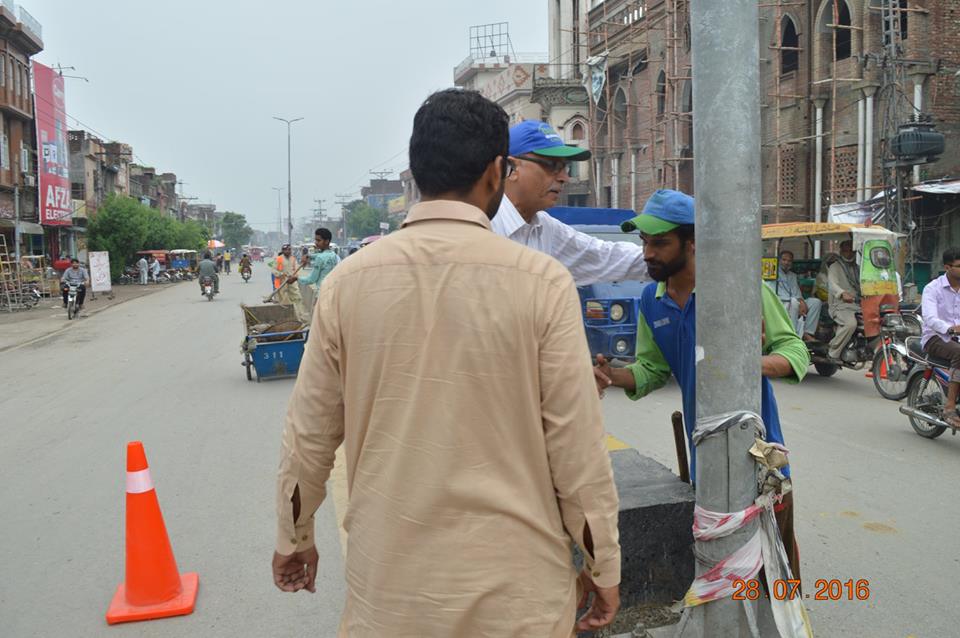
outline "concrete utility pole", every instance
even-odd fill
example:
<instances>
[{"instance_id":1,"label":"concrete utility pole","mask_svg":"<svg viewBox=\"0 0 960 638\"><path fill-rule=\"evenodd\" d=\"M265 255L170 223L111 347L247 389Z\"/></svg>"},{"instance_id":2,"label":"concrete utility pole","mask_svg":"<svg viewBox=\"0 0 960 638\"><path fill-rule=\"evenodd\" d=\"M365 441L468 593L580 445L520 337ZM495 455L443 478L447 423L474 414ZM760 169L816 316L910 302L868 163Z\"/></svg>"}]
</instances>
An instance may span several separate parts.
<instances>
[{"instance_id":1,"label":"concrete utility pole","mask_svg":"<svg viewBox=\"0 0 960 638\"><path fill-rule=\"evenodd\" d=\"M726 412L747 410L761 413L761 241L760 236L761 164L758 7L755 0L692 0L691 13L697 256L697 421ZM734 512L748 507L756 497L755 463L747 452L754 440L754 431L737 427L703 441L698 450L696 504L711 511ZM743 603L725 599L693 607L682 636L745 637L750 635ZM756 521L750 527L712 542L697 542L695 554L706 560L697 564L697 576L744 544L754 534Z\"/></svg>"},{"instance_id":2,"label":"concrete utility pole","mask_svg":"<svg viewBox=\"0 0 960 638\"><path fill-rule=\"evenodd\" d=\"M287 187L288 197L288 243L292 244L293 225L292 218L292 189L291 185L292 181L291 172L291 125L296 122L305 119L301 117L297 118L289 119L273 116L273 119L286 123L287 127L288 165L288 183Z\"/></svg>"},{"instance_id":3,"label":"concrete utility pole","mask_svg":"<svg viewBox=\"0 0 960 638\"><path fill-rule=\"evenodd\" d=\"M350 202L350 195L341 194L337 194L337 204L341 206L341 240L345 243L348 237L347 234L346 205Z\"/></svg>"}]
</instances>

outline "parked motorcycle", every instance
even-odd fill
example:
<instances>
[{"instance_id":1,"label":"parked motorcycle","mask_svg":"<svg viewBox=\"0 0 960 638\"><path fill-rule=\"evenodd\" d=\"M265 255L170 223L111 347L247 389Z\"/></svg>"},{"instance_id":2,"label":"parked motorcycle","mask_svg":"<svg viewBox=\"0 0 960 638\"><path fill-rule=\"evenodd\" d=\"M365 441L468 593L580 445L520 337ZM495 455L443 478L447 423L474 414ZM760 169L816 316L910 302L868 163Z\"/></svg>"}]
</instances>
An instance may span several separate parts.
<instances>
[{"instance_id":1,"label":"parked motorcycle","mask_svg":"<svg viewBox=\"0 0 960 638\"><path fill-rule=\"evenodd\" d=\"M949 428L954 436L958 430L942 419L942 413L948 391L950 362L930 355L924 352L920 343L920 338L912 337L907 340L908 356L915 365L909 379L906 405L902 405L899 411L908 417L912 427L918 435L929 439L937 438Z\"/></svg>"},{"instance_id":2,"label":"parked motorcycle","mask_svg":"<svg viewBox=\"0 0 960 638\"><path fill-rule=\"evenodd\" d=\"M214 283L212 278L208 276L202 277L201 283L203 294L207 297L209 301L212 301L214 297Z\"/></svg>"},{"instance_id":3,"label":"parked motorcycle","mask_svg":"<svg viewBox=\"0 0 960 638\"><path fill-rule=\"evenodd\" d=\"M921 324L916 311L905 311L898 313L884 313L881 308L881 343L874 356L871 368L871 372L876 389L886 399L898 401L907 396L909 376L915 364L911 359L906 344L906 339L921 336Z\"/></svg>"}]
</instances>

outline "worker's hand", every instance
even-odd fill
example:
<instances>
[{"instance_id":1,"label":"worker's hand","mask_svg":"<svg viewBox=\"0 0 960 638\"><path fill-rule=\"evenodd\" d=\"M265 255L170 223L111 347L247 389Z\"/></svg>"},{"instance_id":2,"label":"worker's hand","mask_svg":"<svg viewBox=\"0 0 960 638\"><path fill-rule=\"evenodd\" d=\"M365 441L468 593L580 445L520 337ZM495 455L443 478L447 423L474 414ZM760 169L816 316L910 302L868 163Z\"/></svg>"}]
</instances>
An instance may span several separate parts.
<instances>
[{"instance_id":1,"label":"worker's hand","mask_svg":"<svg viewBox=\"0 0 960 638\"><path fill-rule=\"evenodd\" d=\"M809 310L806 303L803 299L799 299L799 315L803 317L807 316Z\"/></svg>"},{"instance_id":2,"label":"worker's hand","mask_svg":"<svg viewBox=\"0 0 960 638\"><path fill-rule=\"evenodd\" d=\"M297 281L297 277L294 275L292 275L287 278L287 283L289 283L291 284L296 282Z\"/></svg>"},{"instance_id":3,"label":"worker's hand","mask_svg":"<svg viewBox=\"0 0 960 638\"><path fill-rule=\"evenodd\" d=\"M281 590L287 592L296 592L304 589L315 594L315 583L319 558L315 546L308 549L285 556L275 552L272 562L272 568L275 585Z\"/></svg>"},{"instance_id":4,"label":"worker's hand","mask_svg":"<svg viewBox=\"0 0 960 638\"><path fill-rule=\"evenodd\" d=\"M842 292L841 295L841 300L848 303L853 303L855 300L854 296L850 293L846 292Z\"/></svg>"},{"instance_id":5,"label":"worker's hand","mask_svg":"<svg viewBox=\"0 0 960 638\"><path fill-rule=\"evenodd\" d=\"M580 573L579 578L583 591L581 598L578 604L578 609L583 607L587 602L589 593L593 593L594 597L591 605L587 612L581 617L576 626L577 631L594 631L610 624L615 618L620 606L619 586L607 587L598 587L593 581L588 572L585 570Z\"/></svg>"},{"instance_id":6,"label":"worker's hand","mask_svg":"<svg viewBox=\"0 0 960 638\"><path fill-rule=\"evenodd\" d=\"M603 398L606 389L612 385L613 373L610 365L602 354L596 355L596 364L594 368L594 376L600 398Z\"/></svg>"}]
</instances>

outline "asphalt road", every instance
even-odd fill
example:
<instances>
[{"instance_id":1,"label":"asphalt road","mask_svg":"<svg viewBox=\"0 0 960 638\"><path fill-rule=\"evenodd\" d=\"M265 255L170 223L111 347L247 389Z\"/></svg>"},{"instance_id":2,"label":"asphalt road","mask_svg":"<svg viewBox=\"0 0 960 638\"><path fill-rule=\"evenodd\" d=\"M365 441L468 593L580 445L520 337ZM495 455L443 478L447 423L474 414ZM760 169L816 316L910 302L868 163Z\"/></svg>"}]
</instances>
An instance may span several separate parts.
<instances>
[{"instance_id":1,"label":"asphalt road","mask_svg":"<svg viewBox=\"0 0 960 638\"><path fill-rule=\"evenodd\" d=\"M192 281L87 317L54 338L0 354L2 443L0 447L0 536L5 540L0 549L0 636L25 636L334 636L344 595L342 551L332 501L318 512L317 535L321 564L317 595L284 595L273 587L269 567L274 537L274 481L282 418L293 380L249 383L240 367L241 302L256 303L270 290L267 270L258 263L252 283L245 285L237 274L222 278L222 294L212 303L203 299ZM960 483L960 439L946 435L932 442L916 436L894 403L882 400L862 373L844 372L829 380L812 374L801 386L776 385L796 485L797 521L805 589L814 594L816 579L870 580L869 600L806 601L817 636L938 637L957 635L958 614L952 602L960 556L949 540L960 526L955 486ZM124 571L124 482L126 441L143 440L180 571L200 572L200 590L195 613L189 616L107 628L103 616ZM613 391L603 400L608 432L673 469L677 467L668 415L680 405L678 389L670 386L635 404Z\"/></svg>"},{"instance_id":2,"label":"asphalt road","mask_svg":"<svg viewBox=\"0 0 960 638\"><path fill-rule=\"evenodd\" d=\"M181 637L214 636L334 636L343 602L343 568L332 503L325 504L317 516L318 545L323 553L316 594L286 595L273 587L270 565L275 535L274 489L282 420L293 380L249 383L240 364L241 302L258 303L271 287L266 267L258 264L249 285L236 274L221 277L222 293L212 303L201 297L196 282L187 282L99 313L49 340L0 354L0 410L3 438L0 448L0 539L0 635L5 637L96 636ZM198 571L200 582L196 611L190 616L108 627L103 617L114 591L124 576L125 443L142 439L180 571Z\"/></svg>"}]
</instances>

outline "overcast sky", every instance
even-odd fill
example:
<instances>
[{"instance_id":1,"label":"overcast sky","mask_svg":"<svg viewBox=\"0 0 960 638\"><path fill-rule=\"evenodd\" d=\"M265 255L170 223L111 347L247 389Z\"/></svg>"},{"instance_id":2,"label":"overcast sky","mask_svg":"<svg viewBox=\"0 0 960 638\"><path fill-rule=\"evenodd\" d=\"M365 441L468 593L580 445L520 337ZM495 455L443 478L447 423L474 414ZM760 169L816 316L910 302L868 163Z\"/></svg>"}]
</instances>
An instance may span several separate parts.
<instances>
[{"instance_id":1,"label":"overcast sky","mask_svg":"<svg viewBox=\"0 0 960 638\"><path fill-rule=\"evenodd\" d=\"M45 50L35 58L43 63L77 67L63 74L88 77L89 81L66 79L66 105L71 128L90 128L105 139L131 143L138 161L179 175L185 194L245 214L257 230L275 230L277 195L272 186L286 186L286 126L270 117L306 118L293 125L293 217L307 217L317 197L331 210L337 193L358 193L372 169L401 169L407 166L406 147L415 110L431 91L453 85L452 69L469 54L469 26L508 21L515 52L547 52L547 3L542 0L432 0L331 2L323 0L23 0L23 6L42 24ZM286 218L286 197L283 193L283 214Z\"/></svg>"}]
</instances>

